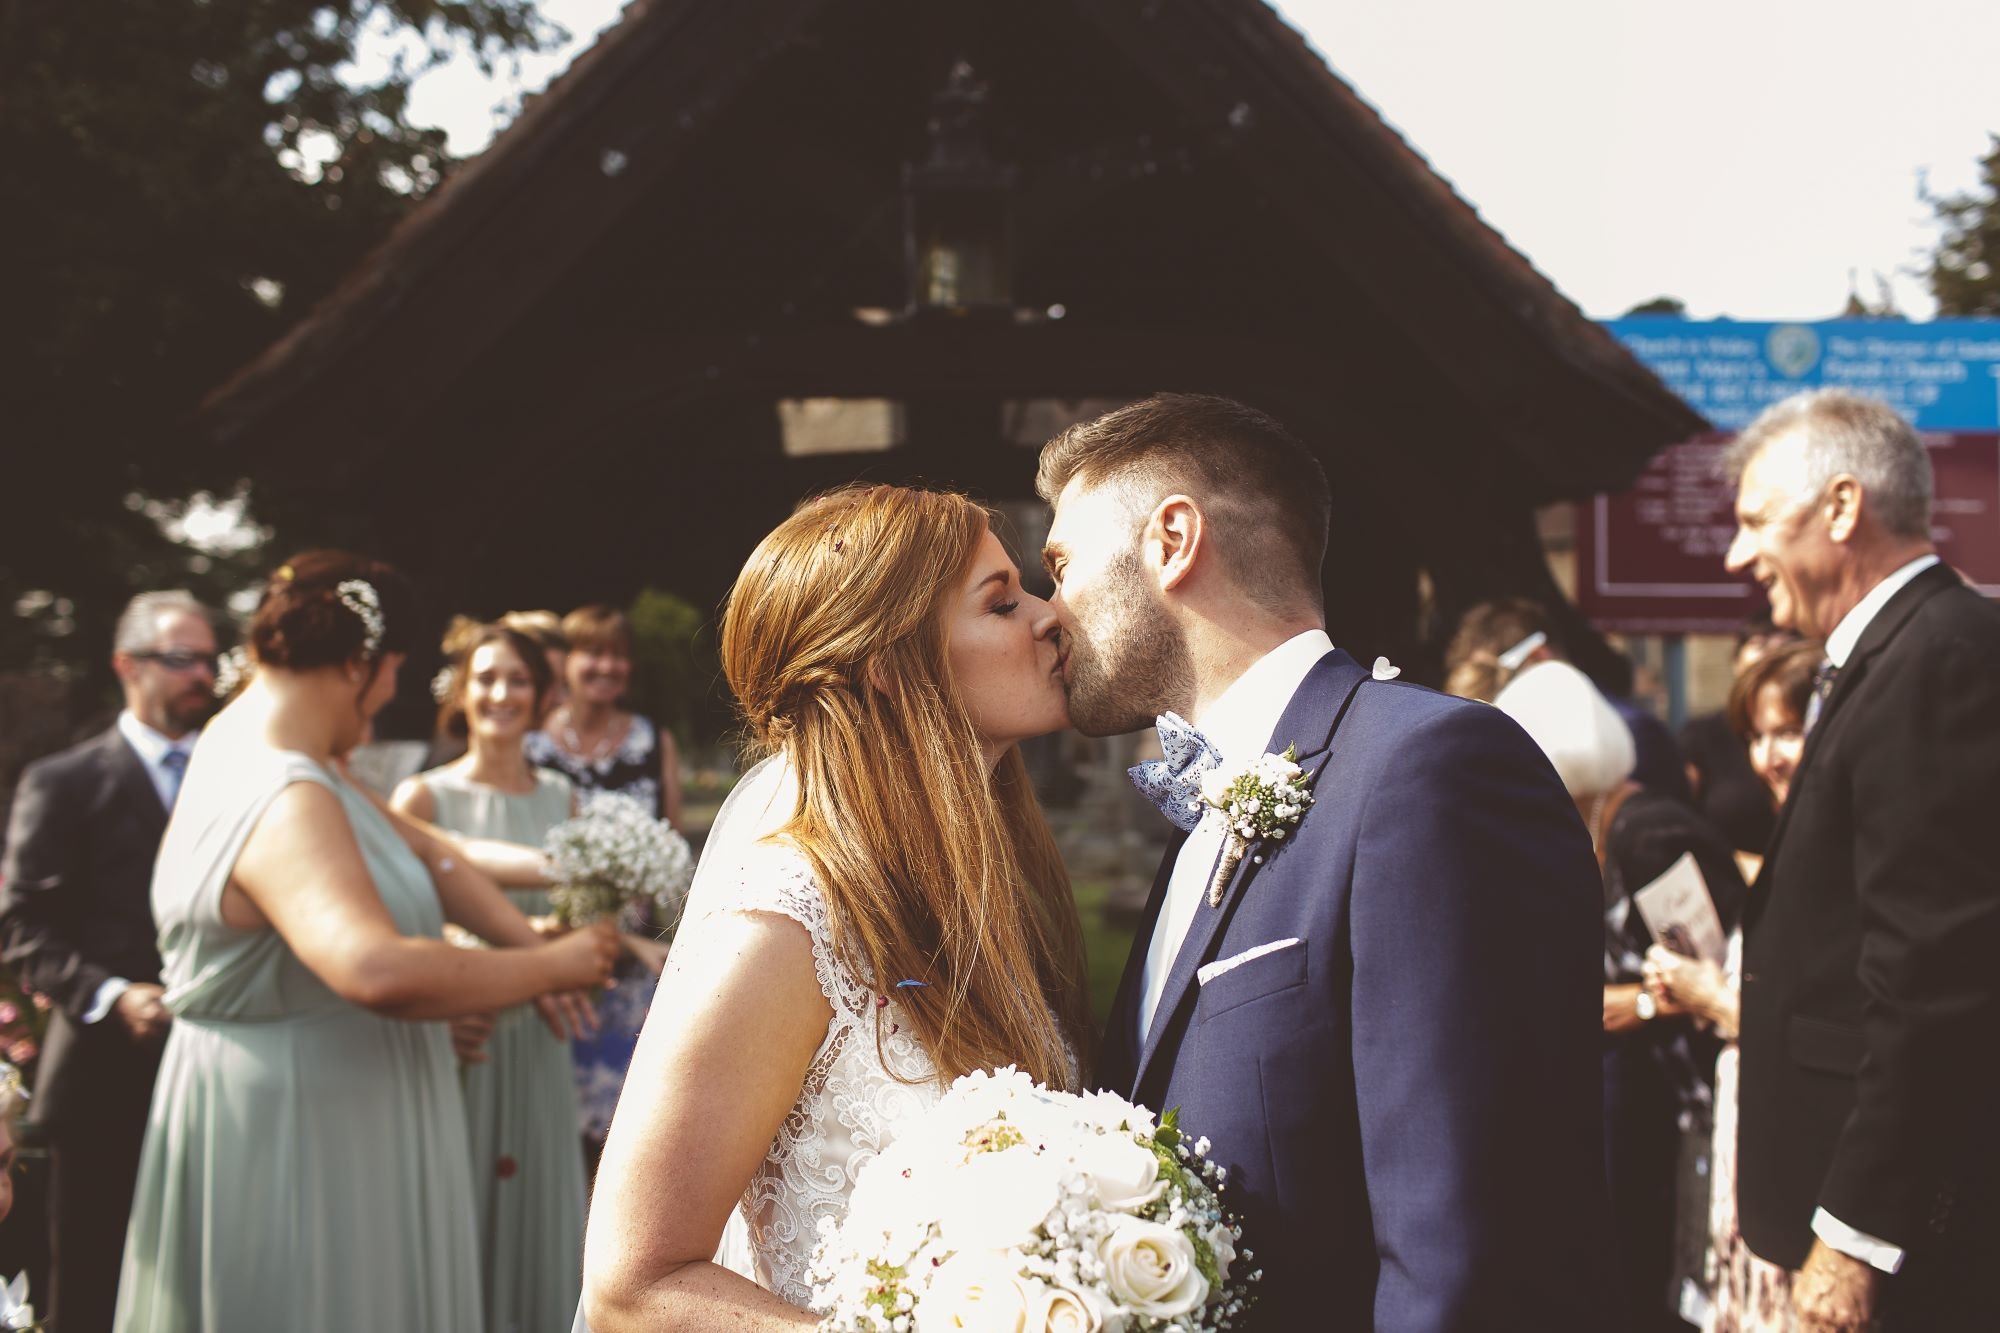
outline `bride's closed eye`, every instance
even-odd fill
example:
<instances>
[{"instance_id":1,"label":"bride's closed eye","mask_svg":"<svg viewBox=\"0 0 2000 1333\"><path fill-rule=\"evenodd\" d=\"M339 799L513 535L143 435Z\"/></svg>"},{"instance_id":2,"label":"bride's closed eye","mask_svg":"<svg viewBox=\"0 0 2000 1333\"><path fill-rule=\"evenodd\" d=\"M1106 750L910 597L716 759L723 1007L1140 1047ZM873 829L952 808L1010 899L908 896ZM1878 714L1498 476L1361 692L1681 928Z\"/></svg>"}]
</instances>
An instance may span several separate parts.
<instances>
[{"instance_id":1,"label":"bride's closed eye","mask_svg":"<svg viewBox=\"0 0 2000 1333\"><path fill-rule=\"evenodd\" d=\"M1020 603L1016 600L998 603L994 604L990 609L993 614L1004 616L1012 615L1019 607Z\"/></svg>"}]
</instances>

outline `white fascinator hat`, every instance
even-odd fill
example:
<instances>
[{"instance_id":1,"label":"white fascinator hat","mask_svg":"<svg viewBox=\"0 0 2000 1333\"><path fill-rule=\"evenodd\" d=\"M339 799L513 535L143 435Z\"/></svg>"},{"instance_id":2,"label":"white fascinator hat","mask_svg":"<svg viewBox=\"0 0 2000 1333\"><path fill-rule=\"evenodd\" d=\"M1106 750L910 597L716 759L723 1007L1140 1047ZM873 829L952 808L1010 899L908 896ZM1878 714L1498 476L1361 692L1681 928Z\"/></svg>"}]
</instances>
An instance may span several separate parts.
<instances>
[{"instance_id":1,"label":"white fascinator hat","mask_svg":"<svg viewBox=\"0 0 2000 1333\"><path fill-rule=\"evenodd\" d=\"M1500 691L1493 704L1514 719L1544 751L1573 799L1588 799L1613 790L1631 774L1637 758L1630 730L1586 675L1567 662L1548 660L1527 668Z\"/></svg>"}]
</instances>

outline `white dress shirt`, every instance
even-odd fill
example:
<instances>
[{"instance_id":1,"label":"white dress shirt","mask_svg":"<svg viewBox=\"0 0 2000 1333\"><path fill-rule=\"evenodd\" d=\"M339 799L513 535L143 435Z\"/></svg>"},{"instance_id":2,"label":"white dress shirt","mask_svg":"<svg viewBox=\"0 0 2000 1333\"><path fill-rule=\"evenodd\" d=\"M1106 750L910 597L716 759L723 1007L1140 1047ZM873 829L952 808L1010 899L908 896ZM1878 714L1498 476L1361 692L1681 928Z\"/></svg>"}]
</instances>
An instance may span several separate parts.
<instances>
[{"instance_id":1,"label":"white dress shirt","mask_svg":"<svg viewBox=\"0 0 2000 1333\"><path fill-rule=\"evenodd\" d=\"M169 770L164 761L169 751L178 751L182 757L181 773L185 773L185 762L193 747L198 733L191 732L177 739L170 738L143 723L129 710L122 710L118 716L116 725L122 736L137 754L164 807L170 810L179 788L180 777Z\"/></svg>"},{"instance_id":2,"label":"white dress shirt","mask_svg":"<svg viewBox=\"0 0 2000 1333\"><path fill-rule=\"evenodd\" d=\"M1263 754L1284 711L1308 673L1334 646L1324 630L1313 629L1293 637L1261 657L1191 722L1229 763L1250 759ZM1205 900L1206 891L1224 840L1224 831L1216 821L1204 820L1183 843L1174 865L1146 957L1138 1019L1138 1045L1143 1046L1172 967L1195 916Z\"/></svg>"},{"instance_id":3,"label":"white dress shirt","mask_svg":"<svg viewBox=\"0 0 2000 1333\"><path fill-rule=\"evenodd\" d=\"M1941 559L1934 553L1913 559L1881 580L1844 616L1828 636L1825 644L1826 658L1837 669L1845 668L1866 628L1900 589ZM1812 1232L1830 1248L1892 1275L1899 1270L1905 1257L1903 1249L1847 1225L1821 1207L1816 1210L1811 1221Z\"/></svg>"},{"instance_id":4,"label":"white dress shirt","mask_svg":"<svg viewBox=\"0 0 2000 1333\"><path fill-rule=\"evenodd\" d=\"M1918 557L1883 578L1841 619L1825 641L1825 655L1835 668L1844 668L1866 628L1894 595L1925 570L1941 562L1935 553Z\"/></svg>"},{"instance_id":5,"label":"white dress shirt","mask_svg":"<svg viewBox=\"0 0 2000 1333\"><path fill-rule=\"evenodd\" d=\"M171 771L164 761L169 752L178 752L182 757L181 775L185 773L185 763L198 733L189 733L176 741L144 724L128 709L119 713L116 724L121 735L136 753L163 806L171 810L182 776ZM95 1024L109 1014L118 999L130 986L129 978L111 977L101 983L83 1017L84 1024Z\"/></svg>"}]
</instances>

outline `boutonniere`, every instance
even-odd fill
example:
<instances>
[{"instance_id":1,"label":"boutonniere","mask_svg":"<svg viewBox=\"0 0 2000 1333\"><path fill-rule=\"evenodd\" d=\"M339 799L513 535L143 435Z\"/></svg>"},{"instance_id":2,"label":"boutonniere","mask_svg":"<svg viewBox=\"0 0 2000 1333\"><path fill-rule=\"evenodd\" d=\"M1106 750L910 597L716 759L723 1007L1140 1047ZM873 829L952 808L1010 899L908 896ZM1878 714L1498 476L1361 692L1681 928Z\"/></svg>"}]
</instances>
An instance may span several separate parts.
<instances>
[{"instance_id":1,"label":"boutonniere","mask_svg":"<svg viewBox=\"0 0 2000 1333\"><path fill-rule=\"evenodd\" d=\"M1266 753L1246 763L1223 764L1201 775L1202 800L1207 809L1203 819L1218 821L1225 831L1225 844L1208 892L1209 905L1219 907L1222 893L1253 841L1281 841L1294 830L1313 801L1294 744L1282 754Z\"/></svg>"}]
</instances>

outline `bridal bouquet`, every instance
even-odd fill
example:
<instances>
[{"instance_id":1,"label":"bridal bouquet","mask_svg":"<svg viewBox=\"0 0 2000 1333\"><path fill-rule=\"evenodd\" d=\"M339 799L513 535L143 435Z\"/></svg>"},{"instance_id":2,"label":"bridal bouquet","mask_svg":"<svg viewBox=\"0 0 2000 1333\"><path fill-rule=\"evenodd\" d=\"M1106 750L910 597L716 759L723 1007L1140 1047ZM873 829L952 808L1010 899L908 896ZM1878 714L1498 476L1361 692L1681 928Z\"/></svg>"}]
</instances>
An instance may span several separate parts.
<instances>
[{"instance_id":1,"label":"bridal bouquet","mask_svg":"<svg viewBox=\"0 0 2000 1333\"><path fill-rule=\"evenodd\" d=\"M1224 1170L1206 1160L1207 1140L1185 1140L1171 1111L1164 1119L1109 1093L1071 1094L1047 1090L1016 1069L960 1077L933 1109L907 1127L859 1174L844 1223L823 1219L812 1271L815 1307L826 1312L820 1327L826 1333L934 1333L938 1330L1002 1330L1006 1333L1198 1333L1229 1328L1248 1305L1248 1287L1260 1274L1238 1275L1252 1255L1237 1251L1242 1232L1220 1206Z\"/></svg>"},{"instance_id":2,"label":"bridal bouquet","mask_svg":"<svg viewBox=\"0 0 2000 1333\"><path fill-rule=\"evenodd\" d=\"M577 926L615 915L630 902L651 901L663 922L675 922L693 876L693 858L685 838L636 799L617 793L598 793L587 797L576 816L551 829L543 843L558 882L548 891L554 913L564 925Z\"/></svg>"}]
</instances>

